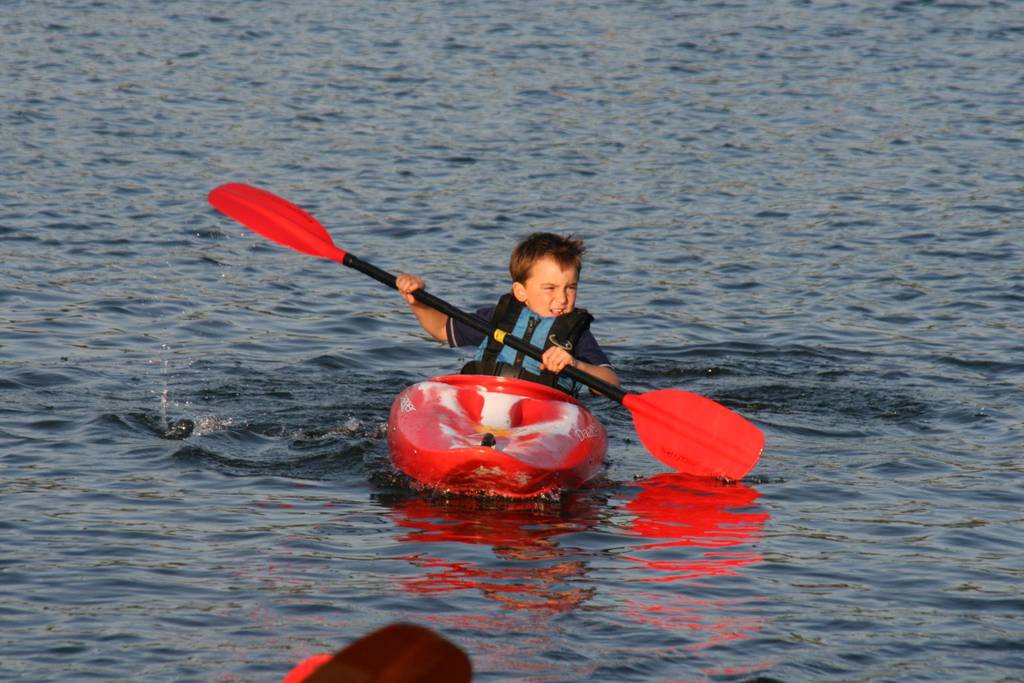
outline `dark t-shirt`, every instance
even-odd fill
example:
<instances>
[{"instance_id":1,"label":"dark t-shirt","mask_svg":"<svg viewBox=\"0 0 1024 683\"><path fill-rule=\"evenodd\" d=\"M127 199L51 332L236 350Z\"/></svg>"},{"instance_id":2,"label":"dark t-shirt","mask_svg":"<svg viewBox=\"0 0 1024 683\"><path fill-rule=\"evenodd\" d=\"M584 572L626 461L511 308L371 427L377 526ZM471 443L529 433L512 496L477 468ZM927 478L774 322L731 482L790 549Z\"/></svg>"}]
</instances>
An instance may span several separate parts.
<instances>
[{"instance_id":1,"label":"dark t-shirt","mask_svg":"<svg viewBox=\"0 0 1024 683\"><path fill-rule=\"evenodd\" d=\"M610 361L588 328L581 336L572 354L574 358L596 366L611 366ZM483 333L450 317L446 326L448 344L452 347L477 346L488 336ZM475 315L485 321L490 321L496 306L491 306L478 309Z\"/></svg>"}]
</instances>

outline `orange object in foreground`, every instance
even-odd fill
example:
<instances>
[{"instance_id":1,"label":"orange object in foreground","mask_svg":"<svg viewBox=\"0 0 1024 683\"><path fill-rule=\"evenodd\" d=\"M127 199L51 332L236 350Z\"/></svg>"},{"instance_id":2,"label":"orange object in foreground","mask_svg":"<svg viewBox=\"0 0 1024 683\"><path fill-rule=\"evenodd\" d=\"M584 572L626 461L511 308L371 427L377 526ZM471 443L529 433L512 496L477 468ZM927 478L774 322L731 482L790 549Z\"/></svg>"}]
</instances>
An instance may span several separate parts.
<instances>
[{"instance_id":1,"label":"orange object in foreground","mask_svg":"<svg viewBox=\"0 0 1024 683\"><path fill-rule=\"evenodd\" d=\"M306 659L298 665L283 679L282 683L432 683L436 681L451 683L469 683L472 678L472 668L469 658L462 650L430 629L409 624L393 624L365 636L333 655L320 654Z\"/></svg>"},{"instance_id":2,"label":"orange object in foreground","mask_svg":"<svg viewBox=\"0 0 1024 683\"><path fill-rule=\"evenodd\" d=\"M608 447L605 428L582 404L564 392L536 383L511 378L476 375L449 375L412 385L399 394L392 405L388 426L388 443L393 465L417 482L435 489L459 493L491 495L520 498L577 488L601 472Z\"/></svg>"},{"instance_id":3,"label":"orange object in foreground","mask_svg":"<svg viewBox=\"0 0 1024 683\"><path fill-rule=\"evenodd\" d=\"M312 674L323 665L330 661L334 655L324 653L311 656L303 660L291 670L283 680L282 683L305 683Z\"/></svg>"}]
</instances>

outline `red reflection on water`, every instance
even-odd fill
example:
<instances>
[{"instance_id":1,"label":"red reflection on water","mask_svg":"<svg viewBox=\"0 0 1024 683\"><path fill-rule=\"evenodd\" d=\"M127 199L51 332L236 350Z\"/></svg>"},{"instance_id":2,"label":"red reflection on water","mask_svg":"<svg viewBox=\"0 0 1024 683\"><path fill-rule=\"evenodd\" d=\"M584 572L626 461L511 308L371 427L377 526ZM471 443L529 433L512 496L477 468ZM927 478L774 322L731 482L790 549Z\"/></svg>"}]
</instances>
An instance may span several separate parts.
<instances>
[{"instance_id":1,"label":"red reflection on water","mask_svg":"<svg viewBox=\"0 0 1024 683\"><path fill-rule=\"evenodd\" d=\"M411 530L398 539L408 543L458 543L489 546L497 561L489 564L435 557L425 553L411 554L403 558L428 572L403 581L403 586L415 593L425 595L461 590L475 590L509 608L561 612L575 608L593 595L593 588L566 588L572 581L585 573L586 567L580 552L562 547L554 538L593 527L596 523L593 507L579 497L567 496L557 503L529 501L485 501L459 499L437 502L421 499L406 500L393 507L397 526Z\"/></svg>"},{"instance_id":2,"label":"red reflection on water","mask_svg":"<svg viewBox=\"0 0 1024 683\"><path fill-rule=\"evenodd\" d=\"M413 498L390 503L394 521L409 552L398 557L422 571L401 581L404 589L415 595L430 596L470 590L508 608L498 613L451 613L434 617L440 625L491 634L516 634L515 645L502 650L502 639L484 638L470 648L482 670L514 671L539 677L560 676L555 664L521 656L523 644L534 639L536 651L543 651L550 637L537 612L556 614L573 610L600 596L605 606L630 620L664 631L667 636L650 644L664 653L684 652L703 661L704 674L766 670L773 662L736 660L736 654L708 649L751 637L762 628L757 604L764 598L750 594L749 582L735 584L739 595L723 598L721 581L741 574L742 568L762 560L755 546L770 515L754 507L760 494L751 487L673 474L662 474L618 489L609 501L602 498L602 492L572 494L554 502ZM587 574L600 571L603 579L591 581ZM625 647L620 653L627 657L632 648ZM591 530L602 532L573 537Z\"/></svg>"},{"instance_id":3,"label":"red reflection on water","mask_svg":"<svg viewBox=\"0 0 1024 683\"><path fill-rule=\"evenodd\" d=\"M661 474L642 482L639 493L623 506L634 516L627 528L641 541L620 557L635 564L635 585L647 588L623 589L621 609L628 618L683 636L686 642L684 649L693 653L753 636L761 630L763 621L755 606L765 598L744 592L736 597L720 598L709 595L710 587L719 596L723 588L707 579L739 575L742 568L763 560L755 546L769 517L767 512L745 509L755 507L759 492L749 486L675 474ZM749 673L769 669L775 662L764 660L727 667L708 666L704 671L708 675Z\"/></svg>"},{"instance_id":4,"label":"red reflection on water","mask_svg":"<svg viewBox=\"0 0 1024 683\"><path fill-rule=\"evenodd\" d=\"M638 563L650 571L649 575L638 577L641 581L670 582L710 576L734 574L738 568L761 561L761 556L749 545L760 536L769 515L765 512L749 512L740 509L753 506L760 493L741 483L726 484L712 479L695 478L665 472L641 482L639 494L626 504L625 508L635 516L628 528L633 534L653 542L633 545L634 552L622 558ZM715 549L701 553L685 552L688 547ZM671 552L678 547L679 553Z\"/></svg>"},{"instance_id":5,"label":"red reflection on water","mask_svg":"<svg viewBox=\"0 0 1024 683\"><path fill-rule=\"evenodd\" d=\"M395 503L392 512L398 527L409 531L397 539L410 544L455 543L489 546L497 561L485 564L433 556L425 551L402 557L427 573L405 580L404 586L418 595L472 589L513 608L563 611L578 606L592 595L595 589L558 589L585 574L591 553L559 543L558 536L592 529L598 522L594 500L576 493L557 502L517 501L484 501L467 498L435 500L420 497ZM639 539L621 558L637 565L643 571L632 579L644 582L674 582L736 573L739 568L762 560L750 544L759 536L768 513L741 510L754 504L760 494L748 486L667 473L637 483L638 493L622 506L632 517L625 529Z\"/></svg>"}]
</instances>

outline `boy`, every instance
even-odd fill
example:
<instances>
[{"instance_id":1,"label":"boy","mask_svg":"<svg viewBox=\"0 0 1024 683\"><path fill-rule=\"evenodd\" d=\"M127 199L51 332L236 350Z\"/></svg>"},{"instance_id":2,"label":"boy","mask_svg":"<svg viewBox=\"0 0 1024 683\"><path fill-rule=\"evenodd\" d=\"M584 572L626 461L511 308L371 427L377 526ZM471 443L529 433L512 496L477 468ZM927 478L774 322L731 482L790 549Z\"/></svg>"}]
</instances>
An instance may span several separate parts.
<instances>
[{"instance_id":1,"label":"boy","mask_svg":"<svg viewBox=\"0 0 1024 683\"><path fill-rule=\"evenodd\" d=\"M589 330L591 316L583 309L576 309L575 303L584 247L582 240L538 231L517 244L512 253L509 268L513 280L511 292L503 296L495 306L477 310L478 316L544 350L540 363L415 300L411 292L426 286L418 276L402 273L396 279L397 288L425 330L438 341L447 341L451 347L478 345L477 357L463 368L464 373L514 376L554 386L574 395L578 390L576 383L557 374L570 365L619 387L619 380L608 359Z\"/></svg>"}]
</instances>

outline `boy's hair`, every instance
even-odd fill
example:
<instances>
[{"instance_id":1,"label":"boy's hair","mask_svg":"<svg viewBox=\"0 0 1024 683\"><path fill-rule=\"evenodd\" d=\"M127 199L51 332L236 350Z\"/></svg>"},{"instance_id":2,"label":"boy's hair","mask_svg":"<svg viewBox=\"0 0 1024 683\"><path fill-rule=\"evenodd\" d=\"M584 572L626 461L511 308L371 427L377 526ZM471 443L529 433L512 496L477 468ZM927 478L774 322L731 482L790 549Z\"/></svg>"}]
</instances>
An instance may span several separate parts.
<instances>
[{"instance_id":1,"label":"boy's hair","mask_svg":"<svg viewBox=\"0 0 1024 683\"><path fill-rule=\"evenodd\" d=\"M563 268L575 267L578 275L582 267L582 258L586 250L582 239L577 238L573 235L563 236L547 232L534 232L517 244L511 255L509 269L513 282L525 283L534 264L543 257L551 257Z\"/></svg>"}]
</instances>

